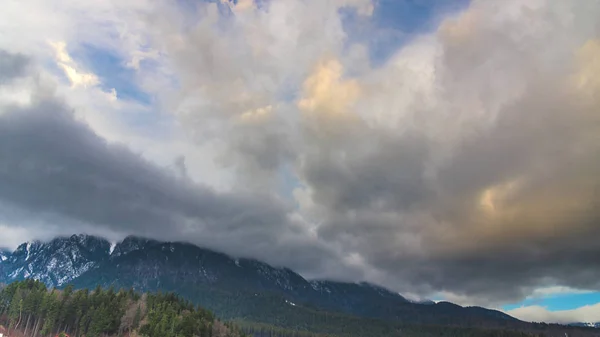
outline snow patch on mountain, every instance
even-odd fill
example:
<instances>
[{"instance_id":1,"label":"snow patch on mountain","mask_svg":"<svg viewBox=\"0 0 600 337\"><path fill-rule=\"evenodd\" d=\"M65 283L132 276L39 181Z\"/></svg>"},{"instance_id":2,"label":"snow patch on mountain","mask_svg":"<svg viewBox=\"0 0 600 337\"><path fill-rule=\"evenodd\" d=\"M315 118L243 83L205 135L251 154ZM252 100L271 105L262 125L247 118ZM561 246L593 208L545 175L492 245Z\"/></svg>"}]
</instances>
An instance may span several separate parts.
<instances>
[{"instance_id":1,"label":"snow patch on mountain","mask_svg":"<svg viewBox=\"0 0 600 337\"><path fill-rule=\"evenodd\" d=\"M25 267L21 267L11 272L8 276L9 278L14 279L18 277L22 272L24 268Z\"/></svg>"},{"instance_id":2,"label":"snow patch on mountain","mask_svg":"<svg viewBox=\"0 0 600 337\"><path fill-rule=\"evenodd\" d=\"M316 291L320 292L324 292L331 293L331 289L330 289L326 286L326 282L323 281L313 280L309 282L312 288Z\"/></svg>"},{"instance_id":3,"label":"snow patch on mountain","mask_svg":"<svg viewBox=\"0 0 600 337\"><path fill-rule=\"evenodd\" d=\"M25 259L26 261L29 260L31 252L31 243L28 242L26 245L26 249L27 255Z\"/></svg>"}]
</instances>

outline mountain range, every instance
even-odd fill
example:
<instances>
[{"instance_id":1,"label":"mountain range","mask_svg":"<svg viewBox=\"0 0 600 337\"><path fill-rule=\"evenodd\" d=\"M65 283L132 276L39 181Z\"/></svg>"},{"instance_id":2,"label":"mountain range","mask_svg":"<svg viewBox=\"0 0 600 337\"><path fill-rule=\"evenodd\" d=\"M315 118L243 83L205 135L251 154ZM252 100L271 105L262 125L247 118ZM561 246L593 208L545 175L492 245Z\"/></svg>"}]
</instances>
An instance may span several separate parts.
<instances>
[{"instance_id":1,"label":"mountain range","mask_svg":"<svg viewBox=\"0 0 600 337\"><path fill-rule=\"evenodd\" d=\"M74 235L70 237L59 237L47 242L35 241L21 244L15 251L0 250L0 283L7 283L30 278L42 281L49 287L61 288L71 283L75 288L93 288L97 286L121 288L133 288L138 291L172 291L215 312L223 318L263 323L286 327L307 329L321 321L345 320L349 317L357 317L380 322L496 328L527 329L531 326L499 311L476 307L463 307L447 302L428 302L418 303L408 300L397 293L371 283L347 283L324 280L307 280L290 269L277 267L252 259L236 258L187 243L177 242L163 242L131 236L114 245L102 238L85 235Z\"/></svg>"},{"instance_id":2,"label":"mountain range","mask_svg":"<svg viewBox=\"0 0 600 337\"><path fill-rule=\"evenodd\" d=\"M571 323L568 325L572 326L585 327L600 328L600 322L594 322L596 323L590 322L579 322L575 323Z\"/></svg>"}]
</instances>

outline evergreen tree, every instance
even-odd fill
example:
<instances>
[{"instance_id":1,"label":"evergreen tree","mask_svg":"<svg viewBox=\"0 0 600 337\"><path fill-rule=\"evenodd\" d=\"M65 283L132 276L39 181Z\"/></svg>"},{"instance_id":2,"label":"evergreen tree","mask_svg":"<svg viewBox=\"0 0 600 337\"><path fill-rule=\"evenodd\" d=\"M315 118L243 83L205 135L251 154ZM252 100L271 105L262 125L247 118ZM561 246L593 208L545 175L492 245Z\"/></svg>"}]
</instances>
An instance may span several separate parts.
<instances>
[{"instance_id":1,"label":"evergreen tree","mask_svg":"<svg viewBox=\"0 0 600 337\"><path fill-rule=\"evenodd\" d=\"M10 323L9 324L9 329L14 329L18 328L22 316L23 306L23 301L22 292L18 288L14 293L10 305L8 314Z\"/></svg>"},{"instance_id":2,"label":"evergreen tree","mask_svg":"<svg viewBox=\"0 0 600 337\"><path fill-rule=\"evenodd\" d=\"M139 326L141 319L142 312L141 311L141 305L138 305L136 310L132 325L133 329L137 329Z\"/></svg>"}]
</instances>

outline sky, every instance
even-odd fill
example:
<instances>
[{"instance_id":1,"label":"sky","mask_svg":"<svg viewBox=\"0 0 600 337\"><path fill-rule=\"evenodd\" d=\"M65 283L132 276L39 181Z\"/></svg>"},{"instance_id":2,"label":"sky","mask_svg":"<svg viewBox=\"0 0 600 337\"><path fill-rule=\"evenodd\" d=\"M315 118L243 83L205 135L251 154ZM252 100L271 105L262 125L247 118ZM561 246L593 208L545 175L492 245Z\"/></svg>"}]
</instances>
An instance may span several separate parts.
<instances>
[{"instance_id":1,"label":"sky","mask_svg":"<svg viewBox=\"0 0 600 337\"><path fill-rule=\"evenodd\" d=\"M0 6L0 246L12 248L25 241L79 233L99 235L114 241L131 234L165 240L186 241L236 256L251 257L296 270L305 277L378 283L406 296L497 308L524 320L553 322L600 321L600 95L600 0L459 1L409 0L123 0L6 0Z\"/></svg>"}]
</instances>

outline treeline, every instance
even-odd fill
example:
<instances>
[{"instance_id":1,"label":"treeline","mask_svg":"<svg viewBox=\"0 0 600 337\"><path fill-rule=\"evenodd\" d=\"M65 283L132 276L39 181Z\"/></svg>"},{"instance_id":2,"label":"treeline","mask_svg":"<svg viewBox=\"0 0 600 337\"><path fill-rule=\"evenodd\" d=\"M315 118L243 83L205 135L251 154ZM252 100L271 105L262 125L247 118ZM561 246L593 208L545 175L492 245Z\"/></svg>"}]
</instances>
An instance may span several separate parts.
<instances>
[{"instance_id":1,"label":"treeline","mask_svg":"<svg viewBox=\"0 0 600 337\"><path fill-rule=\"evenodd\" d=\"M468 317L461 320L435 316L423 318L417 313L402 313L411 318L405 321L397 321L355 316L344 313L327 311L299 304L292 306L285 302L285 297L275 293L261 293L259 297L253 292L241 290L231 291L215 288L202 284L191 286L169 284L167 280L160 280L162 284L197 303L209 308L223 318L234 321L236 325L242 327L244 332L255 337L327 337L331 336L344 337L421 337L434 336L457 337L566 337L600 337L600 329L564 326L556 324L534 324L517 321L482 321L478 318ZM436 324L427 324L422 321L436 321Z\"/></svg>"},{"instance_id":2,"label":"treeline","mask_svg":"<svg viewBox=\"0 0 600 337\"><path fill-rule=\"evenodd\" d=\"M49 289L41 282L32 280L10 283L0 291L0 323L6 326L9 333L16 331L25 336L32 337L54 336L65 333L75 337L84 336L88 337L107 336L131 336L140 335L150 337L239 337L243 336L240 330L230 324L220 323L210 311L200 308L172 293L161 293L140 295L132 290L125 290L116 291L112 288L106 289L99 287L92 291L86 289L75 291L70 285L62 290Z\"/></svg>"},{"instance_id":3,"label":"treeline","mask_svg":"<svg viewBox=\"0 0 600 337\"><path fill-rule=\"evenodd\" d=\"M299 330L293 330L275 326L271 325L253 322L241 321L236 321L236 326L241 327L242 331L248 335L255 337L338 337L331 334L325 334Z\"/></svg>"},{"instance_id":4,"label":"treeline","mask_svg":"<svg viewBox=\"0 0 600 337\"><path fill-rule=\"evenodd\" d=\"M236 326L240 326L245 333L254 337L360 337L372 337L376 336L395 337L432 337L436 336L449 337L541 337L546 335L541 333L517 331L502 329L493 329L471 328L446 326L426 325L391 325L387 322L383 322L379 325L374 324L356 325L346 321L350 326L336 325L330 325L328 329L336 332L322 333L287 329L265 324L243 321L236 321Z\"/></svg>"}]
</instances>

